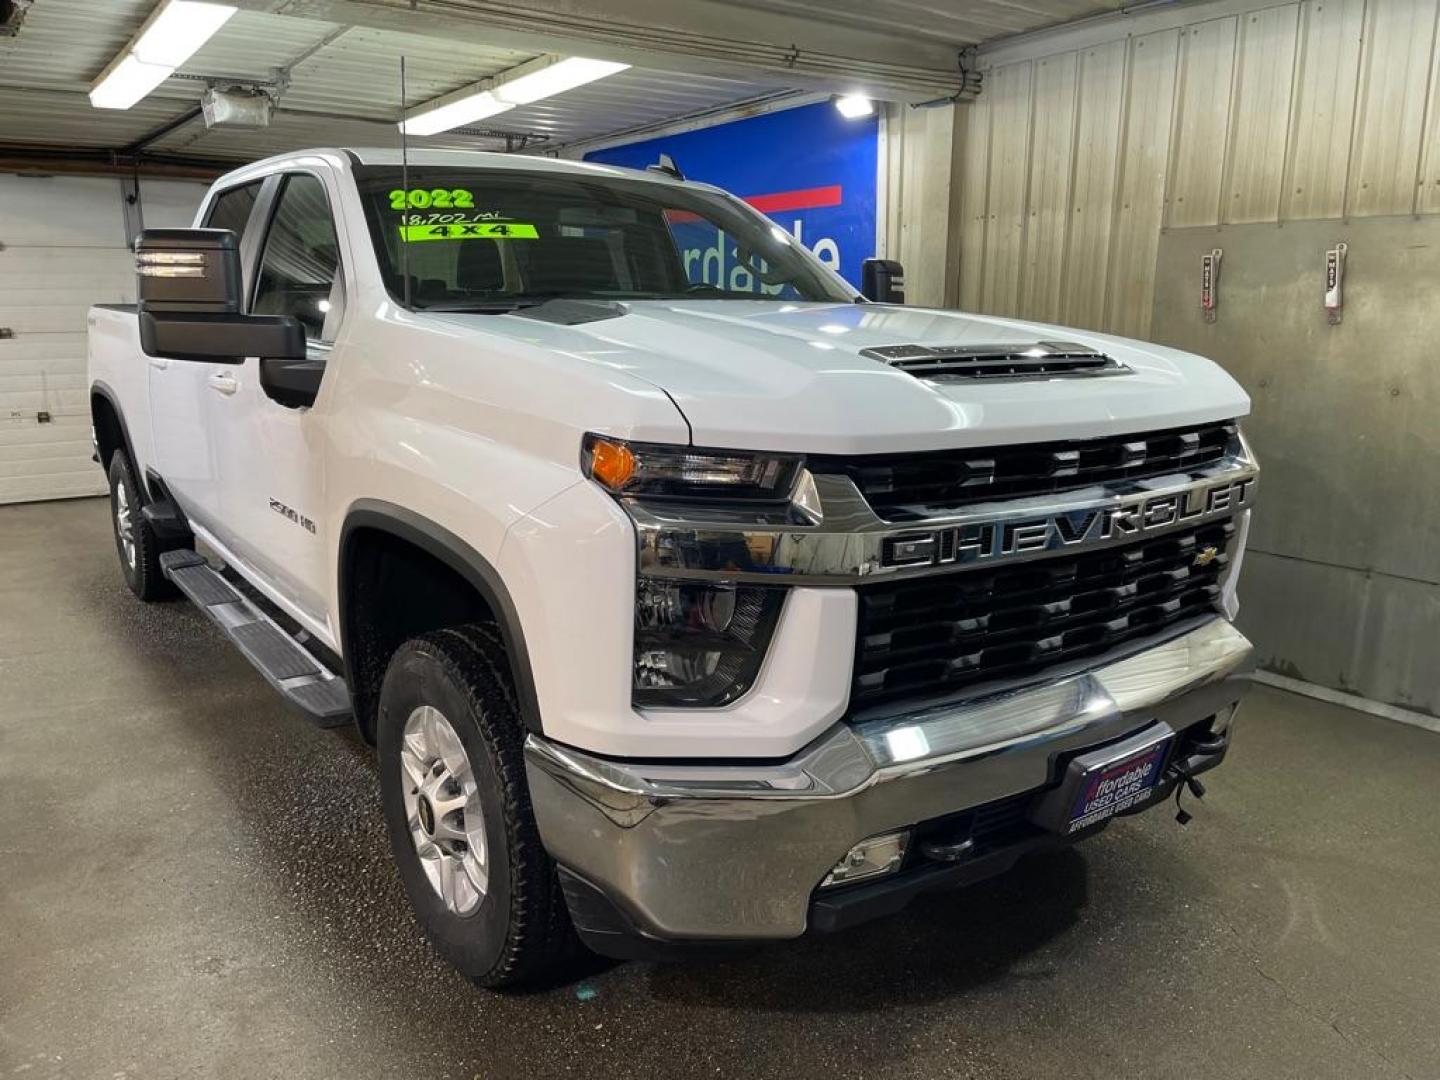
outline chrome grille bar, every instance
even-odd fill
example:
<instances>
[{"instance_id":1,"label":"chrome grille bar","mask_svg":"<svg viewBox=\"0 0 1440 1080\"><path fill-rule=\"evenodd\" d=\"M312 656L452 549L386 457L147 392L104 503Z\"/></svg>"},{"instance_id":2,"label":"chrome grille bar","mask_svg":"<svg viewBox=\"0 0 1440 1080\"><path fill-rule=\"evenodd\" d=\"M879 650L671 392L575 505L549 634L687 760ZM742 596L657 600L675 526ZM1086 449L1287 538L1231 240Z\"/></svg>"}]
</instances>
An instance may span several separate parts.
<instances>
[{"instance_id":1,"label":"chrome grille bar","mask_svg":"<svg viewBox=\"0 0 1440 1080\"><path fill-rule=\"evenodd\" d=\"M880 519L848 475L803 473L804 504L819 510L802 524L791 514L775 520L763 514L698 519L694 508L624 500L638 534L640 573L656 576L776 584L852 584L879 578L917 577L1112 547L1233 516L1252 505L1259 470L1242 442L1222 460L1162 477L1137 480L1122 478L1057 495L979 503L960 511L900 525Z\"/></svg>"}]
</instances>

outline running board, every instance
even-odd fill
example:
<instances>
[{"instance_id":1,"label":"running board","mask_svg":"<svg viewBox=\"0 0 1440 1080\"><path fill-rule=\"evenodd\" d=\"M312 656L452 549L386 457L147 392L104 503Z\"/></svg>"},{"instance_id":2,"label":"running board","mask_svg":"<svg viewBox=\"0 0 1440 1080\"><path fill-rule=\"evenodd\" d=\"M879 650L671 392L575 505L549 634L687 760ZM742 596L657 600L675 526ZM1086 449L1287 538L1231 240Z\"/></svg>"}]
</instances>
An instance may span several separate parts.
<instances>
[{"instance_id":1,"label":"running board","mask_svg":"<svg viewBox=\"0 0 1440 1080\"><path fill-rule=\"evenodd\" d=\"M277 691L321 727L341 726L352 717L346 682L328 669L257 606L239 592L197 552L188 549L165 552L159 557L163 573L221 630Z\"/></svg>"}]
</instances>

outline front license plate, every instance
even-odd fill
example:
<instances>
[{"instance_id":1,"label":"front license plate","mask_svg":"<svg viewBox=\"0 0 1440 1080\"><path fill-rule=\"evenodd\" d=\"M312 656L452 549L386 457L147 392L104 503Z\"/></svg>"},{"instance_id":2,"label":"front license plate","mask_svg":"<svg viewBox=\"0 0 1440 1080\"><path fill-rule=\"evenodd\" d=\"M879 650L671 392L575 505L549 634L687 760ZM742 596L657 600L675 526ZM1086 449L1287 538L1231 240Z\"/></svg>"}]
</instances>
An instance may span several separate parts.
<instances>
[{"instance_id":1,"label":"front license plate","mask_svg":"<svg viewBox=\"0 0 1440 1080\"><path fill-rule=\"evenodd\" d=\"M1077 794L1070 808L1066 833L1073 833L1092 826L1146 800L1160 779L1172 738L1166 738L1138 752L1088 769L1080 777Z\"/></svg>"}]
</instances>

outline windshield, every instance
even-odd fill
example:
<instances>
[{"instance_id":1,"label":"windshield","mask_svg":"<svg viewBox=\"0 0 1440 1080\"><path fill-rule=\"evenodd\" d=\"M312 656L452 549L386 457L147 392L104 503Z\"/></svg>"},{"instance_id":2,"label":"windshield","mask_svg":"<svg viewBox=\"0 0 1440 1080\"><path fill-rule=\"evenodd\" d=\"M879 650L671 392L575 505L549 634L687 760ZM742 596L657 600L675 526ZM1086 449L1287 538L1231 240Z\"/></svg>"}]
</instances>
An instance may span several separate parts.
<instances>
[{"instance_id":1,"label":"windshield","mask_svg":"<svg viewBox=\"0 0 1440 1080\"><path fill-rule=\"evenodd\" d=\"M407 261L411 304L418 309L500 311L557 297L610 300L697 298L850 301L852 296L783 230L728 196L638 179L472 168L411 166L406 190L400 168L371 166L356 169L357 183L387 289L398 299L404 299Z\"/></svg>"}]
</instances>

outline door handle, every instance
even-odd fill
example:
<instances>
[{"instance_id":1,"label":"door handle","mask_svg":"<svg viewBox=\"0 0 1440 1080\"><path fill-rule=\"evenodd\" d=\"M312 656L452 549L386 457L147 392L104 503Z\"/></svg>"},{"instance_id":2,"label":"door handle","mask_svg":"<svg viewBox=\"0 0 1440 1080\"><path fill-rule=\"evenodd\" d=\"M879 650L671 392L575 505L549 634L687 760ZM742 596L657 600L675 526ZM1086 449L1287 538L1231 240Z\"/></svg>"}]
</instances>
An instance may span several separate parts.
<instances>
[{"instance_id":1,"label":"door handle","mask_svg":"<svg viewBox=\"0 0 1440 1080\"><path fill-rule=\"evenodd\" d=\"M209 386L222 394L233 395L239 387L238 381L231 375L223 373L209 375L207 381Z\"/></svg>"},{"instance_id":2,"label":"door handle","mask_svg":"<svg viewBox=\"0 0 1440 1080\"><path fill-rule=\"evenodd\" d=\"M158 370L165 370L169 368L171 364L171 360L167 358L157 357L149 357L148 362L151 367Z\"/></svg>"}]
</instances>

